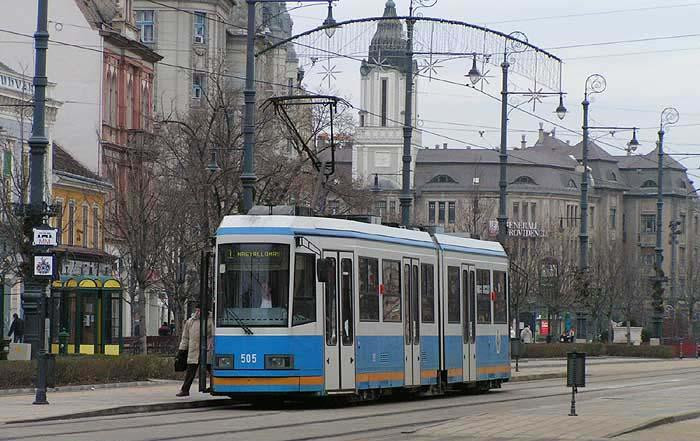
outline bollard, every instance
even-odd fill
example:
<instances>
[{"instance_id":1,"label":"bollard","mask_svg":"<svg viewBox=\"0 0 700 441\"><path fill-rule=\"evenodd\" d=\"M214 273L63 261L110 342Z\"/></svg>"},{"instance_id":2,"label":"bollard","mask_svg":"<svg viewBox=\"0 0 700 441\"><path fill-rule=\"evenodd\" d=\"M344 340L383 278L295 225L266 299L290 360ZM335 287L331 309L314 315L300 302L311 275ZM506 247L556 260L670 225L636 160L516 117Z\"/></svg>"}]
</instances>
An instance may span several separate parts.
<instances>
[{"instance_id":1,"label":"bollard","mask_svg":"<svg viewBox=\"0 0 700 441\"><path fill-rule=\"evenodd\" d=\"M511 339L511 356L515 358L516 365L514 370L519 373L519 359L522 354L522 340L516 336Z\"/></svg>"},{"instance_id":2,"label":"bollard","mask_svg":"<svg viewBox=\"0 0 700 441\"><path fill-rule=\"evenodd\" d=\"M62 355L67 355L67 345L69 334L65 329L66 328L62 328L58 335L59 343L59 354Z\"/></svg>"},{"instance_id":3,"label":"bollard","mask_svg":"<svg viewBox=\"0 0 700 441\"><path fill-rule=\"evenodd\" d=\"M586 353L570 352L567 355L567 387L572 387L572 392L571 407L569 416L577 416L576 409L576 403L575 396L576 396L578 387L585 387L585 361Z\"/></svg>"}]
</instances>

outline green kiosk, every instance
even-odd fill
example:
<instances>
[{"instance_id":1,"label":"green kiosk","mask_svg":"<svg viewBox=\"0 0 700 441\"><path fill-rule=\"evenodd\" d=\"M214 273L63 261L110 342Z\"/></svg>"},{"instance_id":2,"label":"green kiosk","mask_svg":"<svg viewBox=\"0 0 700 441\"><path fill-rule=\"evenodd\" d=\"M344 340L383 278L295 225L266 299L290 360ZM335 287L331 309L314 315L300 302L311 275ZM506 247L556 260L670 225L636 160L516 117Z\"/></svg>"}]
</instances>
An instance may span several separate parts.
<instances>
[{"instance_id":1,"label":"green kiosk","mask_svg":"<svg viewBox=\"0 0 700 441\"><path fill-rule=\"evenodd\" d=\"M121 282L109 276L61 276L62 279L52 282L49 313L52 325L50 331L51 353L119 355L123 349L123 292Z\"/></svg>"}]
</instances>

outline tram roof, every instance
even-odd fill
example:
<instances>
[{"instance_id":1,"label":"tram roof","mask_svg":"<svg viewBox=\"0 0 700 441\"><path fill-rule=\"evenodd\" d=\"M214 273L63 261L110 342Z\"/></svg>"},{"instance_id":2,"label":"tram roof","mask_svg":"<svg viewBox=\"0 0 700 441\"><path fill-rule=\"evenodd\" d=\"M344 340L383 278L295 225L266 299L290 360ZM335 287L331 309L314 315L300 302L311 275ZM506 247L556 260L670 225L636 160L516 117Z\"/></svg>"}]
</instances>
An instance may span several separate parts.
<instances>
[{"instance_id":1,"label":"tram roof","mask_svg":"<svg viewBox=\"0 0 700 441\"><path fill-rule=\"evenodd\" d=\"M436 248L431 235L424 231L406 229L342 219L314 217L271 215L260 216L248 215L233 215L225 217L217 231L218 236L239 234L254 235L279 235L283 236L308 235L365 239L393 243L400 243L428 248ZM442 247L447 250L506 257L503 247L497 242L485 241L443 234L436 234L435 238Z\"/></svg>"}]
</instances>

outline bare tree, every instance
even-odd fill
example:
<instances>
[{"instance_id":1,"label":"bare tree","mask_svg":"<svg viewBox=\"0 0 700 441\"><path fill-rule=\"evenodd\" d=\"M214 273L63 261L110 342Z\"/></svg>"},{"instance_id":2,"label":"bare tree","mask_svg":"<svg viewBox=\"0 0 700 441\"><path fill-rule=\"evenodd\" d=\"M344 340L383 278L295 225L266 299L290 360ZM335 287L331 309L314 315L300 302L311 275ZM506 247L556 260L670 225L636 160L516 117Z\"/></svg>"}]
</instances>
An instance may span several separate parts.
<instances>
[{"instance_id":1,"label":"bare tree","mask_svg":"<svg viewBox=\"0 0 700 441\"><path fill-rule=\"evenodd\" d=\"M624 282L627 270L626 258L621 242L608 240L606 235L599 235L593 241L592 251L589 275L589 285L584 297L578 301L589 311L593 319L593 330L594 340L598 339L604 329L608 329L614 311L619 302L621 290L625 289Z\"/></svg>"}]
</instances>

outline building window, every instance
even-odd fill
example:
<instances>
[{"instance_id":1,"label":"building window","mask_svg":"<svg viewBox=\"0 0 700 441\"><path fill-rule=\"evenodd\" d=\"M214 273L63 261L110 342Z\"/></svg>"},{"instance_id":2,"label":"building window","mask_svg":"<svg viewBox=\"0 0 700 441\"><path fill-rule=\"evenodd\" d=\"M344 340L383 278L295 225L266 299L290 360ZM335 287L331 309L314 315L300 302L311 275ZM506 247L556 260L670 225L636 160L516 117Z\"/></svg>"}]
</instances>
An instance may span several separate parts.
<instances>
[{"instance_id":1,"label":"building window","mask_svg":"<svg viewBox=\"0 0 700 441\"><path fill-rule=\"evenodd\" d=\"M154 20L154 10L135 10L136 18L136 25L139 30L140 37L141 43L152 43L155 41L154 36L154 29L155 25Z\"/></svg>"},{"instance_id":2,"label":"building window","mask_svg":"<svg viewBox=\"0 0 700 441\"><path fill-rule=\"evenodd\" d=\"M522 209L521 220L524 222L528 222L529 220L528 202L523 202L522 205Z\"/></svg>"},{"instance_id":3,"label":"building window","mask_svg":"<svg viewBox=\"0 0 700 441\"><path fill-rule=\"evenodd\" d=\"M511 183L511 184L530 185L537 185L537 183L531 177L527 176L520 176Z\"/></svg>"},{"instance_id":4,"label":"building window","mask_svg":"<svg viewBox=\"0 0 700 441\"><path fill-rule=\"evenodd\" d=\"M694 231L696 235L698 234L699 224L699 220L698 216L695 216L694 219Z\"/></svg>"},{"instance_id":5,"label":"building window","mask_svg":"<svg viewBox=\"0 0 700 441\"><path fill-rule=\"evenodd\" d=\"M395 200L391 200L390 202L389 200L389 215L393 216L396 215L396 202Z\"/></svg>"},{"instance_id":6,"label":"building window","mask_svg":"<svg viewBox=\"0 0 700 441\"><path fill-rule=\"evenodd\" d=\"M456 203L454 202L449 202L448 207L448 223L453 224L456 222Z\"/></svg>"},{"instance_id":7,"label":"building window","mask_svg":"<svg viewBox=\"0 0 700 441\"><path fill-rule=\"evenodd\" d=\"M126 94L126 116L125 124L127 129L133 129L134 127L133 123L134 103L134 91L133 74L130 72L128 75L129 78L127 83Z\"/></svg>"},{"instance_id":8,"label":"building window","mask_svg":"<svg viewBox=\"0 0 700 441\"><path fill-rule=\"evenodd\" d=\"M192 99L200 99L204 96L206 78L204 73L198 72L194 72L192 78Z\"/></svg>"},{"instance_id":9,"label":"building window","mask_svg":"<svg viewBox=\"0 0 700 441\"><path fill-rule=\"evenodd\" d=\"M655 181L651 180L646 180L642 185L641 187L644 188L653 188L657 187L657 183Z\"/></svg>"},{"instance_id":10,"label":"building window","mask_svg":"<svg viewBox=\"0 0 700 441\"><path fill-rule=\"evenodd\" d=\"M334 215L338 213L339 205L339 201L337 200L330 200L328 203L328 209L330 213Z\"/></svg>"},{"instance_id":11,"label":"building window","mask_svg":"<svg viewBox=\"0 0 700 441\"><path fill-rule=\"evenodd\" d=\"M567 227L574 227L577 225L578 211L578 205L577 205L569 204L571 205L567 205L567 209L566 224Z\"/></svg>"},{"instance_id":12,"label":"building window","mask_svg":"<svg viewBox=\"0 0 700 441\"><path fill-rule=\"evenodd\" d=\"M93 220L92 218L93 228L92 235L93 247L98 249L100 248L99 243L99 207L93 207Z\"/></svg>"},{"instance_id":13,"label":"building window","mask_svg":"<svg viewBox=\"0 0 700 441\"><path fill-rule=\"evenodd\" d=\"M642 264L645 266L650 267L654 265L655 256L655 252L654 248L650 247L646 247L641 249L641 256Z\"/></svg>"},{"instance_id":14,"label":"building window","mask_svg":"<svg viewBox=\"0 0 700 441\"><path fill-rule=\"evenodd\" d=\"M686 227L686 216L685 214L681 214L680 217L680 233L681 237L685 237Z\"/></svg>"},{"instance_id":15,"label":"building window","mask_svg":"<svg viewBox=\"0 0 700 441\"><path fill-rule=\"evenodd\" d=\"M362 113L359 115L360 121L360 127L364 127L365 125L365 115L366 114Z\"/></svg>"},{"instance_id":16,"label":"building window","mask_svg":"<svg viewBox=\"0 0 700 441\"><path fill-rule=\"evenodd\" d=\"M386 201L376 201L375 204L375 211L376 215L381 216L385 216L387 204Z\"/></svg>"},{"instance_id":17,"label":"building window","mask_svg":"<svg viewBox=\"0 0 700 441\"><path fill-rule=\"evenodd\" d=\"M452 177L442 174L444 175L438 175L432 178L428 183L458 183Z\"/></svg>"},{"instance_id":18,"label":"building window","mask_svg":"<svg viewBox=\"0 0 700 441\"><path fill-rule=\"evenodd\" d=\"M576 189L578 187L573 179L569 179L568 184L567 182L567 187L570 188Z\"/></svg>"},{"instance_id":19,"label":"building window","mask_svg":"<svg viewBox=\"0 0 700 441\"><path fill-rule=\"evenodd\" d=\"M616 228L616 208L610 208L609 224L609 228L612 230L615 230Z\"/></svg>"},{"instance_id":20,"label":"building window","mask_svg":"<svg viewBox=\"0 0 700 441\"><path fill-rule=\"evenodd\" d=\"M206 23L206 14L202 12L195 12L194 15L194 36L193 34L194 43L198 43L202 44L205 43L207 26Z\"/></svg>"},{"instance_id":21,"label":"building window","mask_svg":"<svg viewBox=\"0 0 700 441\"><path fill-rule=\"evenodd\" d=\"M434 202L429 202L428 205L428 220L430 225L435 224L435 215L436 203Z\"/></svg>"},{"instance_id":22,"label":"building window","mask_svg":"<svg viewBox=\"0 0 700 441\"><path fill-rule=\"evenodd\" d=\"M438 215L438 223L440 224L444 224L445 222L445 202L439 202Z\"/></svg>"},{"instance_id":23,"label":"building window","mask_svg":"<svg viewBox=\"0 0 700 441\"><path fill-rule=\"evenodd\" d=\"M531 213L530 220L532 222L536 222L536 203L532 202L531 204L530 202L530 209Z\"/></svg>"},{"instance_id":24,"label":"building window","mask_svg":"<svg viewBox=\"0 0 700 441\"><path fill-rule=\"evenodd\" d=\"M589 214L590 218L589 220L590 230L594 230L596 222L595 221L595 208L594 206L590 206L589 209Z\"/></svg>"},{"instance_id":25,"label":"building window","mask_svg":"<svg viewBox=\"0 0 700 441\"><path fill-rule=\"evenodd\" d=\"M644 233L656 233L656 215L650 214L642 214L641 217L641 231Z\"/></svg>"},{"instance_id":26,"label":"building window","mask_svg":"<svg viewBox=\"0 0 700 441\"><path fill-rule=\"evenodd\" d=\"M684 270L686 263L686 251L685 247L679 247L679 264L682 272Z\"/></svg>"},{"instance_id":27,"label":"building window","mask_svg":"<svg viewBox=\"0 0 700 441\"><path fill-rule=\"evenodd\" d=\"M615 173L612 171L610 171L608 175L608 177L610 181L617 181L617 177Z\"/></svg>"},{"instance_id":28,"label":"building window","mask_svg":"<svg viewBox=\"0 0 700 441\"><path fill-rule=\"evenodd\" d=\"M62 244L63 219L63 201L56 201L56 212L57 210L55 225L57 229L57 242L59 245Z\"/></svg>"},{"instance_id":29,"label":"building window","mask_svg":"<svg viewBox=\"0 0 700 441\"><path fill-rule=\"evenodd\" d=\"M72 201L69 202L68 233L68 245L74 245L75 220L75 203Z\"/></svg>"},{"instance_id":30,"label":"building window","mask_svg":"<svg viewBox=\"0 0 700 441\"><path fill-rule=\"evenodd\" d=\"M519 208L519 204L518 202L514 202L513 205L513 216L512 216L514 221L519 221L520 219Z\"/></svg>"},{"instance_id":31,"label":"building window","mask_svg":"<svg viewBox=\"0 0 700 441\"><path fill-rule=\"evenodd\" d=\"M381 82L381 127L387 127L387 121L388 99L388 79L382 79Z\"/></svg>"},{"instance_id":32,"label":"building window","mask_svg":"<svg viewBox=\"0 0 700 441\"><path fill-rule=\"evenodd\" d=\"M88 239L89 217L89 206L83 206L82 209L82 246L86 248L88 247Z\"/></svg>"}]
</instances>

